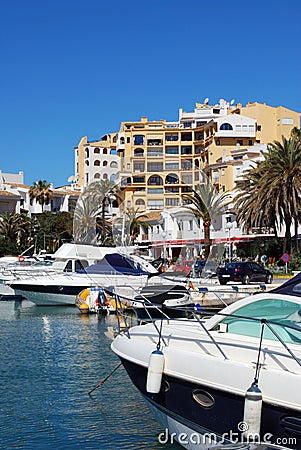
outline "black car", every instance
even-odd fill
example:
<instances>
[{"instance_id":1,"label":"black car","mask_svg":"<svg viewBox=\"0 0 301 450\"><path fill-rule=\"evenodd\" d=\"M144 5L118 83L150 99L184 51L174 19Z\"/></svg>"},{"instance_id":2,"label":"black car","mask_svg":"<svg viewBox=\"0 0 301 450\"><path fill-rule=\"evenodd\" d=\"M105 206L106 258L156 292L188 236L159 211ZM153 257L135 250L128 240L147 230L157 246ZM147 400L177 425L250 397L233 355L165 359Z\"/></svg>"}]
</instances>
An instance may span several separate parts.
<instances>
[{"instance_id":1,"label":"black car","mask_svg":"<svg viewBox=\"0 0 301 450\"><path fill-rule=\"evenodd\" d=\"M195 277L207 277L205 278L211 277L216 275L216 271L218 266L217 263L211 260L201 260L201 259L196 261L193 267Z\"/></svg>"},{"instance_id":2,"label":"black car","mask_svg":"<svg viewBox=\"0 0 301 450\"><path fill-rule=\"evenodd\" d=\"M254 262L232 262L227 264L223 267L218 267L217 274L220 284L223 285L230 281L236 281L241 282L244 284L248 284L251 282L260 282L269 284L272 283L273 277L272 273L269 270L265 269L258 264Z\"/></svg>"}]
</instances>

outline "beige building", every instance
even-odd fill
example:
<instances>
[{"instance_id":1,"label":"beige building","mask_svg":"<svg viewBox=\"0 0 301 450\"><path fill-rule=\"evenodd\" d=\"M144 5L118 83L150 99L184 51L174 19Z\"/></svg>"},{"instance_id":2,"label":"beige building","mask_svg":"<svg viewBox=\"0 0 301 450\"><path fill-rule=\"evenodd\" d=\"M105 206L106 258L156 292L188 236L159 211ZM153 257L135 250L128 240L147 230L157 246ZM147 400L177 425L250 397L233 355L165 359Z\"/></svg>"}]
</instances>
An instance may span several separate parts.
<instances>
[{"instance_id":1,"label":"beige building","mask_svg":"<svg viewBox=\"0 0 301 450\"><path fill-rule=\"evenodd\" d=\"M257 123L256 136L257 143L266 143L264 144L272 143L274 140L281 141L282 135L289 139L291 130L295 127L300 128L300 113L281 106L275 107L270 106L256 102L249 102L244 108L241 104L237 104L233 112L255 119Z\"/></svg>"},{"instance_id":2,"label":"beige building","mask_svg":"<svg viewBox=\"0 0 301 450\"><path fill-rule=\"evenodd\" d=\"M240 104L235 105L222 99L211 107L207 98L202 104L197 103L193 112L179 111L179 121L169 122L165 120L150 121L144 116L138 122L122 122L117 138L117 151L121 159L120 171L115 179L125 190L126 207L139 207L141 211L152 209L161 209L178 206L182 203L182 195L188 192L203 180L203 172L209 177L219 192L232 191L237 180L250 166L252 162L259 159L267 144L276 140L281 140L282 134L288 138L293 127L300 127L300 114L283 107L273 107L257 103L249 103L244 107Z\"/></svg>"},{"instance_id":3,"label":"beige building","mask_svg":"<svg viewBox=\"0 0 301 450\"><path fill-rule=\"evenodd\" d=\"M125 208L135 208L141 212L158 213L160 218L152 219L150 226L142 231L138 241L152 244L152 248L157 248L162 253L164 246L170 249L169 253L174 256L175 249L184 253L185 258L191 257L200 251L203 241L203 225L182 208L178 208L183 204L183 195L196 187L208 176L218 192L232 192L240 178L256 161L260 160L269 143L281 139L282 134L288 138L293 127L300 128L300 114L283 107L273 107L258 103L249 103L245 106L220 99L218 103L211 106L206 98L203 103L197 103L193 111L187 113L180 108L178 120L173 122L164 120L150 121L146 116L137 121L123 121L118 132L105 135L98 141L89 142L85 136L75 149L75 173L78 187L82 188L93 181L108 178L121 186L125 195L125 202L115 214L119 215ZM250 239L250 236L242 236L242 232L236 223L235 214L230 211L223 217L219 218L212 233L212 237L228 245L228 254L234 254L236 248L229 244L230 239Z\"/></svg>"}]
</instances>

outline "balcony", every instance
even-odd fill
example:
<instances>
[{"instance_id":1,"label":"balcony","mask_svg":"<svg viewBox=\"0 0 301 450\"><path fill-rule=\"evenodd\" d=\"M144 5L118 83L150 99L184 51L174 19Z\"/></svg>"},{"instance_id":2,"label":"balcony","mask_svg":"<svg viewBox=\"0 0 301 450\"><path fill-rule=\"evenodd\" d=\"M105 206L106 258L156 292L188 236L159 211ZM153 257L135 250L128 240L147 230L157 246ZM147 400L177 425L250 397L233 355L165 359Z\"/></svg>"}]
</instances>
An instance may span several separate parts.
<instances>
[{"instance_id":1,"label":"balcony","mask_svg":"<svg viewBox=\"0 0 301 450\"><path fill-rule=\"evenodd\" d=\"M163 149L162 147L160 148L147 148L147 156L150 157L163 157Z\"/></svg>"},{"instance_id":2,"label":"balcony","mask_svg":"<svg viewBox=\"0 0 301 450\"><path fill-rule=\"evenodd\" d=\"M161 139L147 139L147 145L150 146L162 146L163 144L163 140Z\"/></svg>"}]
</instances>

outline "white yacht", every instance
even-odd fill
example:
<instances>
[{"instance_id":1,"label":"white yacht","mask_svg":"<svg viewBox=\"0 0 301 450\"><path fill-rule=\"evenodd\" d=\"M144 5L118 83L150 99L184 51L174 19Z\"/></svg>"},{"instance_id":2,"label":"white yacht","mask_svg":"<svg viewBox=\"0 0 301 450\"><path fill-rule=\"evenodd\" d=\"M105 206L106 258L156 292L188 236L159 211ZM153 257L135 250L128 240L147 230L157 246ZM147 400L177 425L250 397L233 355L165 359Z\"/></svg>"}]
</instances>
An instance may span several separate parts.
<instances>
[{"instance_id":1,"label":"white yacht","mask_svg":"<svg viewBox=\"0 0 301 450\"><path fill-rule=\"evenodd\" d=\"M178 441L185 449L201 450L215 449L301 449L301 274L274 290L246 297L227 307L211 317L203 320L195 314L194 319L158 320L123 331L112 341L112 350L121 360L131 380L147 402L154 416L163 428L158 438L161 443Z\"/></svg>"},{"instance_id":2,"label":"white yacht","mask_svg":"<svg viewBox=\"0 0 301 450\"><path fill-rule=\"evenodd\" d=\"M85 246L88 248L76 248L76 253L77 259L69 259L65 268L58 273L38 274L18 278L13 280L10 285L15 292L38 305L75 305L75 297L84 289L98 286L109 289L113 292L116 287L129 288L128 292L131 296L133 286L137 290L144 286L152 274L157 274L156 269L148 262L138 256L126 254L124 248L112 248Z\"/></svg>"}]
</instances>

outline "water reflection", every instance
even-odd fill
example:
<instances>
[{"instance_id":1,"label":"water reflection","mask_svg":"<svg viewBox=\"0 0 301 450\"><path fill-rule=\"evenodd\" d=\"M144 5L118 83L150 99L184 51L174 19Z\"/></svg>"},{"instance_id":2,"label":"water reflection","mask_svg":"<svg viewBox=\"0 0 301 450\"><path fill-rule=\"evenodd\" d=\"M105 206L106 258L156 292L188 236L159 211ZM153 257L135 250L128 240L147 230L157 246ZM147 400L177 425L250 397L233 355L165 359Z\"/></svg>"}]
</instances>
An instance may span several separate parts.
<instances>
[{"instance_id":1,"label":"water reflection","mask_svg":"<svg viewBox=\"0 0 301 450\"><path fill-rule=\"evenodd\" d=\"M113 315L103 317L81 315L75 307L39 307L27 301L19 302L0 302L0 338L3 345L0 346L0 374L3 387L0 406L1 419L0 426L0 448L47 449L97 450L102 449L175 449L181 447L158 444L156 437L162 430L152 417L144 402L129 380L122 366L99 388L89 397L88 392L110 373L120 362L110 349L111 340L105 333L109 327L117 328L118 318Z\"/></svg>"}]
</instances>

